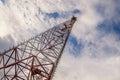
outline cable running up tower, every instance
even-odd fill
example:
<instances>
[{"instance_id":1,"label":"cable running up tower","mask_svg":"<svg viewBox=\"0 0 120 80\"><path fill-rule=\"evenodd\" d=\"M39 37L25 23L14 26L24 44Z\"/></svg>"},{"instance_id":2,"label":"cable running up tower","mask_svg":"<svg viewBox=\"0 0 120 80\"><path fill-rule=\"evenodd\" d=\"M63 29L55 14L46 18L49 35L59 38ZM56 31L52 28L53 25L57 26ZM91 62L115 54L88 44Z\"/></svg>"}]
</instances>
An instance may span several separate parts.
<instances>
[{"instance_id":1,"label":"cable running up tower","mask_svg":"<svg viewBox=\"0 0 120 80\"><path fill-rule=\"evenodd\" d=\"M68 38L74 23L75 23L76 19L77 18L73 16L71 19L57 26L52 28L47 31L43 32L43 33L36 36L29 40L22 43L17 46L14 47L4 52L0 53L0 80L51 80L62 54Z\"/></svg>"}]
</instances>

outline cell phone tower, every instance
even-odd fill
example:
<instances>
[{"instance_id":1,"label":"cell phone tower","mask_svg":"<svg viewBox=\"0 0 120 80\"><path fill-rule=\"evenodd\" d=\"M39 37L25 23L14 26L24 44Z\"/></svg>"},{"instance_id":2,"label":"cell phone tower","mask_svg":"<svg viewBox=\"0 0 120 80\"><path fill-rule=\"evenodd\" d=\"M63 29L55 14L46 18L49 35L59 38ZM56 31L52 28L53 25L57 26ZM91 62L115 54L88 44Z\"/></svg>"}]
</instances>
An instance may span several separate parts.
<instances>
[{"instance_id":1,"label":"cell phone tower","mask_svg":"<svg viewBox=\"0 0 120 80\"><path fill-rule=\"evenodd\" d=\"M54 74L56 68L60 59L64 49L69 36L74 23L75 23L76 19L77 18L73 16L71 19L50 29L30 39L29 40L22 43L8 50L1 53L0 54L0 80L52 80L52 78Z\"/></svg>"}]
</instances>

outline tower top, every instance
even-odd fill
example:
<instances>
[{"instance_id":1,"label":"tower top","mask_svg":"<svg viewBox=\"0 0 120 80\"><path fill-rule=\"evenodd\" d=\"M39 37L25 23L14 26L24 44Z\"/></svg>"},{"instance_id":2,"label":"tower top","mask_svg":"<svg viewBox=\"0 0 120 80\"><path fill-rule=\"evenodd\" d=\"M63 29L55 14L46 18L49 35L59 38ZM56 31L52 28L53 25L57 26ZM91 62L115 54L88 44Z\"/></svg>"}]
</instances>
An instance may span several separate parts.
<instances>
[{"instance_id":1,"label":"tower top","mask_svg":"<svg viewBox=\"0 0 120 80\"><path fill-rule=\"evenodd\" d=\"M71 22L74 21L78 20L76 19L78 18L74 16L71 18Z\"/></svg>"}]
</instances>

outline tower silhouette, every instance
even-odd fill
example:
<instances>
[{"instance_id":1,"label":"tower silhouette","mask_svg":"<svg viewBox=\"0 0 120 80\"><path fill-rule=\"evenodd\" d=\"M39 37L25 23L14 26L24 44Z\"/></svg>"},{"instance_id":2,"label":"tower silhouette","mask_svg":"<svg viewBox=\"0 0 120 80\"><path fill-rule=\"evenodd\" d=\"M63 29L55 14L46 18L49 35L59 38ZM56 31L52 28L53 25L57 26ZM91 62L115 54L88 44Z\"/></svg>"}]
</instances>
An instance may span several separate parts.
<instances>
[{"instance_id":1,"label":"tower silhouette","mask_svg":"<svg viewBox=\"0 0 120 80\"><path fill-rule=\"evenodd\" d=\"M71 19L50 29L46 31L41 34L37 35L34 37L8 50L1 53L0 54L0 80L51 80L62 54L67 41L72 28L74 23L75 23L76 19L77 18L73 16Z\"/></svg>"}]
</instances>

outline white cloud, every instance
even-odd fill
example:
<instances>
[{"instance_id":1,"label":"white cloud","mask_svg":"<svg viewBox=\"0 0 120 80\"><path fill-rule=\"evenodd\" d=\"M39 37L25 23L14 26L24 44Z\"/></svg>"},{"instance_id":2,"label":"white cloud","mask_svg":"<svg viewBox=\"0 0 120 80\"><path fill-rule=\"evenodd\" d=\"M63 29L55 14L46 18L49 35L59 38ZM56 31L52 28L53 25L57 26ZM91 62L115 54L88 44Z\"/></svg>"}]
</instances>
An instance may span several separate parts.
<instances>
[{"instance_id":1,"label":"white cloud","mask_svg":"<svg viewBox=\"0 0 120 80\"><path fill-rule=\"evenodd\" d=\"M64 53L62 57L59 65L56 72L54 77L53 80L57 80L55 79L60 80L119 80L120 78L119 73L120 75L120 68L119 70L120 65L120 61L119 63L120 57L111 57L103 59L99 59L87 57L80 57L75 59L75 58L69 55L67 54L69 53ZM64 62L64 63L62 62L63 60Z\"/></svg>"},{"instance_id":2,"label":"white cloud","mask_svg":"<svg viewBox=\"0 0 120 80\"><path fill-rule=\"evenodd\" d=\"M14 39L15 43L17 43L29 38L40 32L42 32L48 29L54 26L52 25L58 24L66 20L66 18L70 18L73 14L69 13L75 9L79 9L81 13L75 15L79 18L78 19L73 28L72 33L79 43L80 40L82 40L84 47L81 53L77 53L81 55L77 57L73 57L73 55L67 53L72 53L70 52L65 52L57 69L54 80L106 80L119 80L120 78L119 73L120 75L120 62L119 64L120 56L119 58L120 48L117 46L120 46L120 42L116 40L117 38L118 37L113 34L105 34L97 30L96 31L96 26L104 20L106 19L110 19L116 15L115 9L117 5L116 4L113 0L106 1L96 0L68 0L70 1L64 0L25 0L27 1L21 0L9 0L5 6L1 2L0 5L0 37L4 39L4 37L10 35ZM52 12L57 12L62 15L62 14L66 14L67 15L56 19L52 18L50 18L45 14L48 13L54 13ZM96 5L98 5L103 6L104 10L104 15L101 15L96 9ZM10 38L5 38L8 39Z\"/></svg>"}]
</instances>

